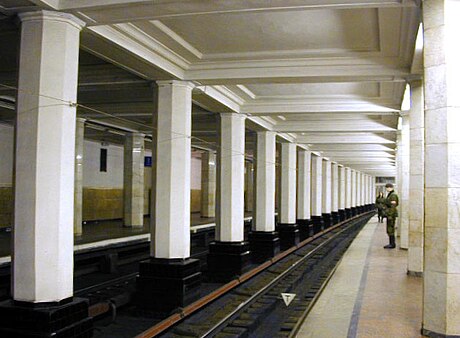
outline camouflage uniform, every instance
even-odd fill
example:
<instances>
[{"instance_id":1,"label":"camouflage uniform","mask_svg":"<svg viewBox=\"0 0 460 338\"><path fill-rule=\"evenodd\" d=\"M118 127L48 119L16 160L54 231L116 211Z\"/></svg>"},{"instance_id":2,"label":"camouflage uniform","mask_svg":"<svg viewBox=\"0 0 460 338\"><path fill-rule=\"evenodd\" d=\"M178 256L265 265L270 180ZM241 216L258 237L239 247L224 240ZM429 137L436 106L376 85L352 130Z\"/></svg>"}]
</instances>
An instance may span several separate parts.
<instances>
[{"instance_id":1,"label":"camouflage uniform","mask_svg":"<svg viewBox=\"0 0 460 338\"><path fill-rule=\"evenodd\" d=\"M393 191L390 191L387 196L386 200L385 201L385 208L384 208L387 219L387 234L390 236L394 236L395 232L395 223L396 219L398 216L397 206L399 205L399 198L397 194ZM393 205L392 202L396 202Z\"/></svg>"},{"instance_id":2,"label":"camouflage uniform","mask_svg":"<svg viewBox=\"0 0 460 338\"><path fill-rule=\"evenodd\" d=\"M384 211L386 200L387 199L383 196L380 197L378 196L375 203L378 210L378 213L379 223L381 220L383 224L383 219L385 215Z\"/></svg>"}]
</instances>

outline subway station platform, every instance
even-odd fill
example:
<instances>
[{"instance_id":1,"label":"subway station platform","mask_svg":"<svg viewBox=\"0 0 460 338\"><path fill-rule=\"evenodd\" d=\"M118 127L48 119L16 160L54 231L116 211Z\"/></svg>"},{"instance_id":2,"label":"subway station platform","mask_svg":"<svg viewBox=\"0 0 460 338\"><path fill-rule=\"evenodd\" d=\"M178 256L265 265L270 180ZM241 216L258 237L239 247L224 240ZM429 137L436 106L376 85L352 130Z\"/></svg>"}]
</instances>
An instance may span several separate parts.
<instances>
[{"instance_id":1,"label":"subway station platform","mask_svg":"<svg viewBox=\"0 0 460 338\"><path fill-rule=\"evenodd\" d=\"M150 217L146 216L144 219L144 227L125 227L122 220L106 220L87 222L83 223L83 235L74 237L74 251L76 252L104 247L115 244L143 241L150 241ZM10 262L11 243L12 233L10 229L0 231L0 264ZM191 233L202 231L215 227L215 218L201 217L201 213L191 213ZM244 220L249 222L252 218L252 213L246 211Z\"/></svg>"},{"instance_id":2,"label":"subway station platform","mask_svg":"<svg viewBox=\"0 0 460 338\"><path fill-rule=\"evenodd\" d=\"M339 264L337 269L304 323L297 337L301 338L340 337L421 337L420 332L422 320L422 278L407 276L407 251L398 249L386 250L382 248L388 242L384 223L377 223L377 217L373 217L369 223L365 226L349 248Z\"/></svg>"}]
</instances>

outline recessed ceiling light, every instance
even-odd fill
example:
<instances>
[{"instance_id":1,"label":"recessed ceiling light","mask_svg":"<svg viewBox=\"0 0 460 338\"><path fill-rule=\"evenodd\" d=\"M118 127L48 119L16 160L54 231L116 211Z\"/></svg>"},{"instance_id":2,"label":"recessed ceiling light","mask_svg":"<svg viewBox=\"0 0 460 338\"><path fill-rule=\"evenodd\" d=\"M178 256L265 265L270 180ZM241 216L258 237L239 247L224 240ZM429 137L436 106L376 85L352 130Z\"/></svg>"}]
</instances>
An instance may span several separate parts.
<instances>
[{"instance_id":1,"label":"recessed ceiling light","mask_svg":"<svg viewBox=\"0 0 460 338\"><path fill-rule=\"evenodd\" d=\"M282 120L285 121L286 119L284 116L280 115L277 116L277 117Z\"/></svg>"}]
</instances>

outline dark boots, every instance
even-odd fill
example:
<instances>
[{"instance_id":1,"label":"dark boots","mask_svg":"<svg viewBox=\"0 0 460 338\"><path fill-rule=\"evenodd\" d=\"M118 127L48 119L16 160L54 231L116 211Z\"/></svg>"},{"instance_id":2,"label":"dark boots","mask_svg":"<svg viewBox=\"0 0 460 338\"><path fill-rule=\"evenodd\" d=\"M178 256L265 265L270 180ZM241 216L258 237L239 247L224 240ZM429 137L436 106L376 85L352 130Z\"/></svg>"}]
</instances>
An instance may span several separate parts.
<instances>
[{"instance_id":1,"label":"dark boots","mask_svg":"<svg viewBox=\"0 0 460 338\"><path fill-rule=\"evenodd\" d=\"M394 249L396 246L395 241L395 237L394 235L390 235L389 238L389 244L385 246L384 245L384 249Z\"/></svg>"}]
</instances>

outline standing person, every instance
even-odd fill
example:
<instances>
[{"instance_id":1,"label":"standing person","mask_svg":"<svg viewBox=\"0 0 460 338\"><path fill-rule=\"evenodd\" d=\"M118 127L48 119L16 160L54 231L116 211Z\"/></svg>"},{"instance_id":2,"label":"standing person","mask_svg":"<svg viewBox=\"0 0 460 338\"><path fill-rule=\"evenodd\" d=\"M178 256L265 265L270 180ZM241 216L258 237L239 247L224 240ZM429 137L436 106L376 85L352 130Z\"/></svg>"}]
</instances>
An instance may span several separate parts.
<instances>
[{"instance_id":1,"label":"standing person","mask_svg":"<svg viewBox=\"0 0 460 338\"><path fill-rule=\"evenodd\" d=\"M386 249L392 249L396 247L395 240L395 226L396 218L398 217L398 213L397 208L399 204L399 199L398 195L394 191L393 184L387 182L386 187L388 194L385 200L385 205L384 209L387 219L387 233L389 237L389 244L383 247Z\"/></svg>"},{"instance_id":2,"label":"standing person","mask_svg":"<svg viewBox=\"0 0 460 338\"><path fill-rule=\"evenodd\" d=\"M386 199L384 196L383 192L380 192L376 199L376 201L375 203L378 210L378 219L379 223L383 223L384 215L385 217L384 210Z\"/></svg>"}]
</instances>

